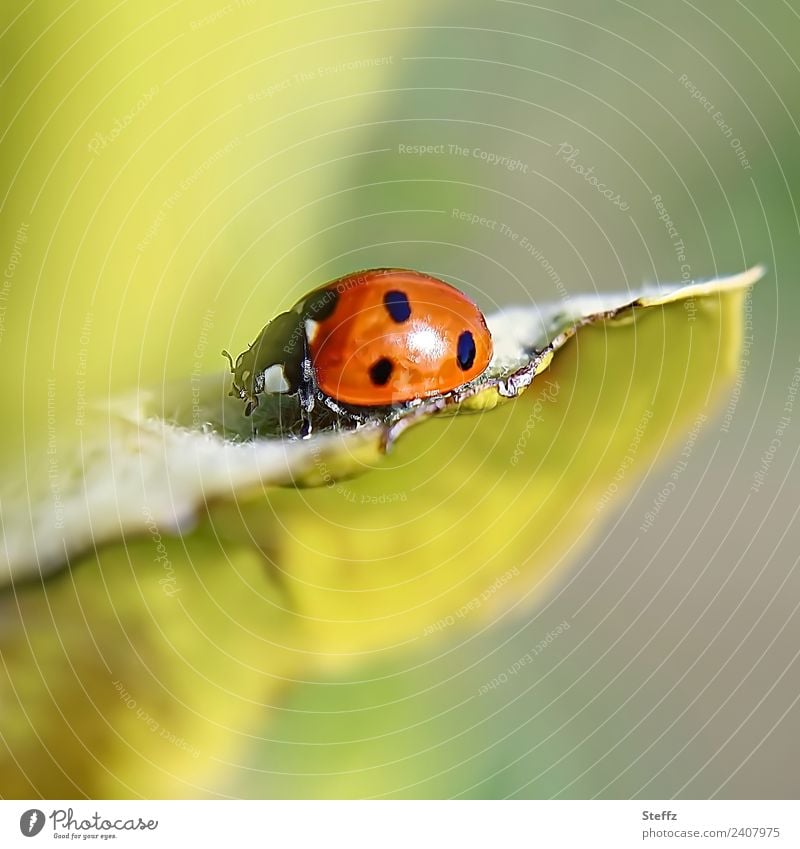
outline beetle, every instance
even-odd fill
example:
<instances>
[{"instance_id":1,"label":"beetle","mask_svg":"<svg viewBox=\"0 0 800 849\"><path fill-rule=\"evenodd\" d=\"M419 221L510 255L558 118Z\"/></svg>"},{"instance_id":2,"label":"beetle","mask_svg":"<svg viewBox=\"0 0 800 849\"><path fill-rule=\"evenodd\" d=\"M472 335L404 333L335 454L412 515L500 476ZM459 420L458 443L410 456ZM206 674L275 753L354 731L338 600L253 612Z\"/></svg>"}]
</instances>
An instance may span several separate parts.
<instances>
[{"instance_id":1,"label":"beetle","mask_svg":"<svg viewBox=\"0 0 800 849\"><path fill-rule=\"evenodd\" d=\"M231 394L245 402L244 415L250 416L264 393L298 396L304 437L311 432L311 414L317 403L352 422L364 421L368 413L378 408L396 408L419 400L443 395L479 378L492 360L492 339L483 314L471 299L454 287L430 275L408 269L380 268L356 272L325 284L303 297L292 309L275 317L236 361L224 350L233 376Z\"/></svg>"}]
</instances>

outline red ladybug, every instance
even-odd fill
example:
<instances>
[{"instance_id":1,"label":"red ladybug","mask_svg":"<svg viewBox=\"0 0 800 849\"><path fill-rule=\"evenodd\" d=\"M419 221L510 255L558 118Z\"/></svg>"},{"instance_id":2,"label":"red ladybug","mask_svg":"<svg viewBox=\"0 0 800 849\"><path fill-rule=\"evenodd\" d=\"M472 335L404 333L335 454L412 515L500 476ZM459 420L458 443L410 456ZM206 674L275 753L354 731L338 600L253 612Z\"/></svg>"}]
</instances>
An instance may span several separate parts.
<instances>
[{"instance_id":1,"label":"red ladybug","mask_svg":"<svg viewBox=\"0 0 800 849\"><path fill-rule=\"evenodd\" d=\"M232 393L246 402L245 415L250 415L263 393L299 396L304 434L310 432L311 414L318 401L337 414L360 422L369 408L388 408L447 393L477 379L486 369L492 357L492 339L481 311L467 296L445 282L418 272L401 269L373 269L348 275L311 292L290 311L275 317L234 364L227 351L233 377Z\"/></svg>"}]
</instances>

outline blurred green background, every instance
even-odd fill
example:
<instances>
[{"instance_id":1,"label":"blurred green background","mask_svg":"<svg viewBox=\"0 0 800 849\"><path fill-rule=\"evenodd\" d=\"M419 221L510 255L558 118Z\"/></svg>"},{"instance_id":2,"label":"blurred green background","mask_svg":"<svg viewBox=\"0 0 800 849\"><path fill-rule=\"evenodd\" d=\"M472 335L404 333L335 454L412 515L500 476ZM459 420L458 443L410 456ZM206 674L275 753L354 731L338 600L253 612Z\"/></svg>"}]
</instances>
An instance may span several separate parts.
<instances>
[{"instance_id":1,"label":"blurred green background","mask_svg":"<svg viewBox=\"0 0 800 849\"><path fill-rule=\"evenodd\" d=\"M642 532L677 458L668 453L634 492L606 509L592 549L574 558L538 606L502 613L479 628L448 624L414 652L379 652L285 690L269 715L187 793L244 796L792 797L797 794L800 598L797 453L800 447L792 406L799 349L794 325L797 312L800 73L800 13L795 4L563 2L553 7L520 2L289 2L6 4L2 24L2 288L0 292L0 346L5 360L0 450L5 464L46 440L49 415L64 436L83 413L86 398L223 368L220 348L243 349L270 316L322 281L363 266L409 266L448 278L486 309L734 272L763 261L770 272L747 301L744 363L722 415L701 429L674 489ZM386 494L377 473L365 485L376 498Z\"/></svg>"}]
</instances>

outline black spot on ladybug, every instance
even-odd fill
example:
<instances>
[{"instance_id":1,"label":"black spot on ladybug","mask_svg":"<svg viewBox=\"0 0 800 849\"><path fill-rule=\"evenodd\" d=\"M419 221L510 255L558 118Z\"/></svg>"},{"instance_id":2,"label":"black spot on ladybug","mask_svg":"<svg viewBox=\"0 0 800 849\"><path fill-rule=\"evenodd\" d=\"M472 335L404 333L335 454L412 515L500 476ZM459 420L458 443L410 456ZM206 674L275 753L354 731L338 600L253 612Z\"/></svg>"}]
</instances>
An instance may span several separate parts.
<instances>
[{"instance_id":1,"label":"black spot on ladybug","mask_svg":"<svg viewBox=\"0 0 800 849\"><path fill-rule=\"evenodd\" d=\"M473 364L475 358L476 350L474 339L470 331L464 331L459 335L457 346L457 362L460 368L465 371L469 369Z\"/></svg>"},{"instance_id":2,"label":"black spot on ladybug","mask_svg":"<svg viewBox=\"0 0 800 849\"><path fill-rule=\"evenodd\" d=\"M390 359L384 357L377 360L369 369L370 378L373 384L377 386L383 386L387 384L392 374L394 366Z\"/></svg>"},{"instance_id":3,"label":"black spot on ladybug","mask_svg":"<svg viewBox=\"0 0 800 849\"><path fill-rule=\"evenodd\" d=\"M330 289L326 289L315 294L310 304L309 315L316 321L322 321L330 317L333 313L338 302L339 296L336 290Z\"/></svg>"},{"instance_id":4,"label":"black spot on ladybug","mask_svg":"<svg viewBox=\"0 0 800 849\"><path fill-rule=\"evenodd\" d=\"M392 319L397 323L402 323L408 320L411 314L411 308L407 297L404 292L397 290L389 290L384 296L384 304Z\"/></svg>"}]
</instances>

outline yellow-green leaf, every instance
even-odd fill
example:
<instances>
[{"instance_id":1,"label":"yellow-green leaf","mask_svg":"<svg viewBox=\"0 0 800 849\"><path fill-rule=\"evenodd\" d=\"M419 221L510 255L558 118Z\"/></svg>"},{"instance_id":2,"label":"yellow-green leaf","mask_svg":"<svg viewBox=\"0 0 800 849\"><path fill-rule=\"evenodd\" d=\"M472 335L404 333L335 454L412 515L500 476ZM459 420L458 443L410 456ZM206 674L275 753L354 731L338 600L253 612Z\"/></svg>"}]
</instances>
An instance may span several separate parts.
<instances>
[{"instance_id":1,"label":"yellow-green leaf","mask_svg":"<svg viewBox=\"0 0 800 849\"><path fill-rule=\"evenodd\" d=\"M2 696L6 750L0 756L5 794L66 796L197 795L225 783L225 761L249 746L249 735L279 703L287 688L316 669L351 664L378 651L409 649L457 628L475 629L501 609L519 614L533 604L636 482L701 415L712 415L737 366L744 300L760 269L734 278L649 294L593 299L576 307L508 312L491 320L502 356L490 382L451 402L443 412L490 407L505 397L512 376L536 375L526 393L488 414L445 416L435 407L412 412L417 426L403 433L404 418L351 433L323 434L309 441L231 439L223 424L193 428L169 422L161 393L125 401L102 417L95 444L77 439L77 464L59 493L62 509L73 511L52 545L54 492L46 476L40 489L24 487L2 501L9 584L0 597L0 651L4 660ZM323 484L312 489L271 487L298 477ZM38 577L36 553L41 549L49 577ZM209 397L223 403L225 386L219 382ZM381 448L399 434L386 458Z\"/></svg>"}]
</instances>

